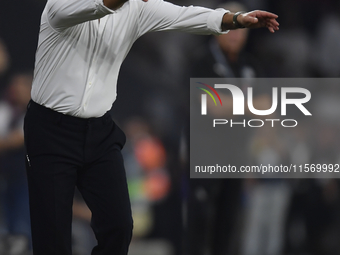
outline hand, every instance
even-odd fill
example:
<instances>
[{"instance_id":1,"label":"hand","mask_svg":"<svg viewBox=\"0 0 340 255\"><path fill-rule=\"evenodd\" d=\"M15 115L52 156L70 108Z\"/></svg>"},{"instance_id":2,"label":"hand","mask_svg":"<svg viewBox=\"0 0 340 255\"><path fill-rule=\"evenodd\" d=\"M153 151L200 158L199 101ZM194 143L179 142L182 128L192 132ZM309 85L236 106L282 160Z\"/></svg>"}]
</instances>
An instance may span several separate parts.
<instances>
[{"instance_id":1,"label":"hand","mask_svg":"<svg viewBox=\"0 0 340 255\"><path fill-rule=\"evenodd\" d=\"M279 23L275 19L279 17L277 15L269 12L256 10L257 11L253 11L246 13L241 14L236 18L239 23L247 28L256 28L267 27L270 32L273 33L279 30Z\"/></svg>"}]
</instances>

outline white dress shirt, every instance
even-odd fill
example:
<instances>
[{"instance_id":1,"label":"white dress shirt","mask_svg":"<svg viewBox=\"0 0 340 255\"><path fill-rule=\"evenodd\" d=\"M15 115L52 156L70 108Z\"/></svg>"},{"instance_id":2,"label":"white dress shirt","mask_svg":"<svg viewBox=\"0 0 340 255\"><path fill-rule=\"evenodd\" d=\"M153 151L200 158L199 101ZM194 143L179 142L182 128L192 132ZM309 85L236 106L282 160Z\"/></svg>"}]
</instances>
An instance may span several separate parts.
<instances>
[{"instance_id":1,"label":"white dress shirt","mask_svg":"<svg viewBox=\"0 0 340 255\"><path fill-rule=\"evenodd\" d=\"M227 11L223 9L212 10L200 7L182 7L160 0L150 0L146 2L139 0L129 0L120 8L114 11L104 6L103 0L48 0L42 15L38 46L36 56L34 79L31 94L33 101L59 112L66 114L83 118L99 117L105 114L111 107L116 98L116 84L120 67L132 45L140 36L151 31L178 30L199 34L221 34L221 24L223 16Z\"/></svg>"}]
</instances>

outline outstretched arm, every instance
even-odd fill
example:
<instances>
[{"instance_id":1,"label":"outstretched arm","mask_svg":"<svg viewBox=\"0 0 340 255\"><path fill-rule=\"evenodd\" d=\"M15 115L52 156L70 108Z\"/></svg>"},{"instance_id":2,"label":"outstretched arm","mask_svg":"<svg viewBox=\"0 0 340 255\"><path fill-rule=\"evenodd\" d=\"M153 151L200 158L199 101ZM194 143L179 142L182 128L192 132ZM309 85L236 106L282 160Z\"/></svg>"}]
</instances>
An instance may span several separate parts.
<instances>
[{"instance_id":1,"label":"outstretched arm","mask_svg":"<svg viewBox=\"0 0 340 255\"><path fill-rule=\"evenodd\" d=\"M267 27L269 31L273 33L278 30L279 30L279 23L275 20L279 17L277 15L269 12L256 10L257 11L253 11L241 14L237 16L237 21L238 23L246 28L256 28ZM235 26L233 21L234 13L226 13L223 17L222 25L222 29L223 31L237 28Z\"/></svg>"},{"instance_id":2,"label":"outstretched arm","mask_svg":"<svg viewBox=\"0 0 340 255\"><path fill-rule=\"evenodd\" d=\"M178 30L198 34L220 34L228 30L237 28L232 21L235 14L223 9L218 9L214 10L201 7L190 6L186 7L178 6L162 0L148 0L147 4L140 1L133 1L139 4L140 13L138 15L138 22L139 30L138 37L145 33L153 31ZM263 11L251 11L253 12L244 13L237 16L237 22L242 26L249 28L254 28L267 27L272 32L278 30L278 22L276 21L277 15Z\"/></svg>"}]
</instances>

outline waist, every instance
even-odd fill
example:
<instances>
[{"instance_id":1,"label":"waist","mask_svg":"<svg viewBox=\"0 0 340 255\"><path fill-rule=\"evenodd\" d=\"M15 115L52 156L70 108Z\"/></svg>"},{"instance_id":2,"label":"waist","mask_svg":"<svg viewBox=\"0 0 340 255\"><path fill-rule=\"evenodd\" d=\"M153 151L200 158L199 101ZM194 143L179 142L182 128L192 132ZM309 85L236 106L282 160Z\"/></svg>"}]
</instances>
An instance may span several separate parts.
<instances>
[{"instance_id":1,"label":"waist","mask_svg":"<svg viewBox=\"0 0 340 255\"><path fill-rule=\"evenodd\" d=\"M108 122L112 121L111 117L108 111L103 116L95 118L96 117L88 118L82 118L74 116L64 114L43 106L37 103L32 100L31 99L27 107L28 112L32 112L34 115L38 115L43 120L47 120L53 122L57 122L55 123L61 122L72 125L83 126L88 126L89 124L92 126L107 124Z\"/></svg>"}]
</instances>

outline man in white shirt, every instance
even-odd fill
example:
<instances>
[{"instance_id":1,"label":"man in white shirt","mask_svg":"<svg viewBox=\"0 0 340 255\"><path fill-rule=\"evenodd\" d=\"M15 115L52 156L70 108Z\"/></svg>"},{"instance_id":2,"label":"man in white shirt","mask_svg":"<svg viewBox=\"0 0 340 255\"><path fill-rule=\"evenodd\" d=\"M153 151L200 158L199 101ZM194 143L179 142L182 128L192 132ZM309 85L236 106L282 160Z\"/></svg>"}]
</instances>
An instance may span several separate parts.
<instances>
[{"instance_id":1,"label":"man in white shirt","mask_svg":"<svg viewBox=\"0 0 340 255\"><path fill-rule=\"evenodd\" d=\"M73 193L76 185L82 194L92 213L92 227L99 243L93 250L92 255L126 255L131 238L132 226L131 212L121 151L125 141L125 135L112 120L107 112L116 98L116 85L119 69L132 44L145 33L155 31L176 30L199 34L219 34L226 33L228 29L267 27L271 33L278 30L277 15L262 11L234 14L222 9L213 10L200 7L181 7L159 0L48 0L42 15L31 96L32 96L25 119L25 142L27 151L26 160L29 188L33 246L34 255L71 255L71 230Z\"/></svg>"}]
</instances>

